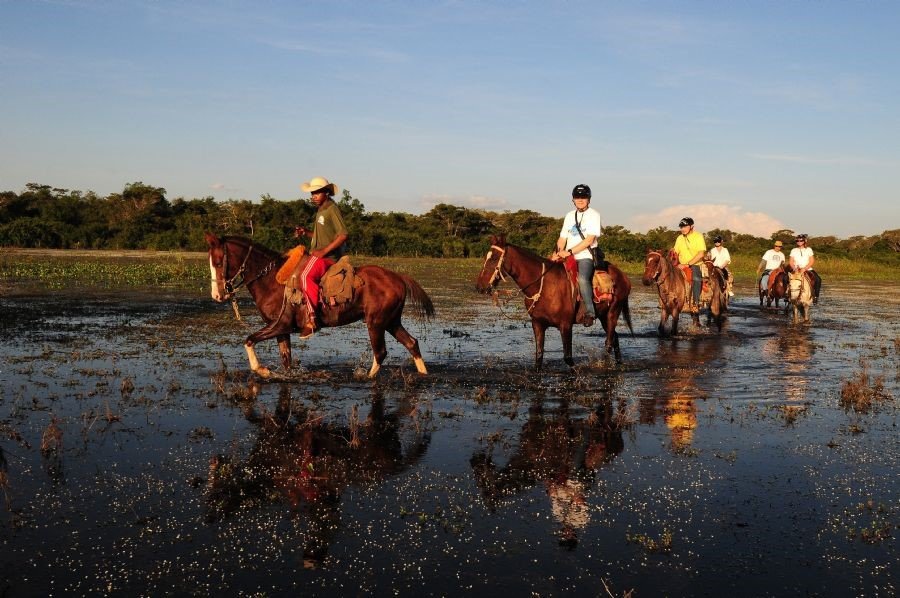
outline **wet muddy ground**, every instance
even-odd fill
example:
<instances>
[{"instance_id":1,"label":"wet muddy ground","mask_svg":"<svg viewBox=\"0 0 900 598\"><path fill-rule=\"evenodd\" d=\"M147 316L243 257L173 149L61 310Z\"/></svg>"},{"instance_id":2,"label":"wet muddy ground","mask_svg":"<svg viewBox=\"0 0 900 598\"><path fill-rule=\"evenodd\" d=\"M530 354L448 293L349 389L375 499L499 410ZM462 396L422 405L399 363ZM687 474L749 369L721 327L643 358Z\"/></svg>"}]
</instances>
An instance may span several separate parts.
<instances>
[{"instance_id":1,"label":"wet muddy ground","mask_svg":"<svg viewBox=\"0 0 900 598\"><path fill-rule=\"evenodd\" d=\"M900 576L900 435L897 424L900 389L900 287L889 284L827 282L810 326L791 326L783 313L761 311L747 284L739 284L725 330L691 330L685 315L678 339L658 339L656 298L637 281L632 299L633 338L621 324L624 364L620 368L603 356L601 328L575 330L576 370L564 366L558 334L549 330L544 372L532 372L533 338L519 298L504 296L498 306L471 290L476 271L449 270L415 274L435 300L439 318L426 324L411 319L406 326L419 340L431 374L419 378L405 350L394 340L377 382L363 378L372 360L363 324L328 330L293 345L301 375L290 383L261 383L249 375L242 340L250 330L203 290L70 289L64 293L8 284L0 295L0 596L60 593L361 595L484 593L502 588L516 595L741 595L896 595ZM276 345L259 346L260 358L273 368L279 362ZM245 294L240 307L247 322L260 325Z\"/></svg>"}]
</instances>

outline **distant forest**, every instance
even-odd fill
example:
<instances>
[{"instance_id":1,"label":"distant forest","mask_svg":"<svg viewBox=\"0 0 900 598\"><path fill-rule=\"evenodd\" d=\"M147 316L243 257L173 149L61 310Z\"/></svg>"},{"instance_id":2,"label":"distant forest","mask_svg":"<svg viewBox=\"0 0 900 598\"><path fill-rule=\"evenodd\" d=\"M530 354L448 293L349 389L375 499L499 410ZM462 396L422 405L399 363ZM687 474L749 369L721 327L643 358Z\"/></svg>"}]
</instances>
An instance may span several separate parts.
<instances>
[{"instance_id":1,"label":"distant forest","mask_svg":"<svg viewBox=\"0 0 900 598\"><path fill-rule=\"evenodd\" d=\"M31 183L21 192L0 192L0 246L29 248L134 249L205 251L204 232L246 236L278 251L294 246L293 229L297 225L311 226L315 207L308 199L277 200L266 194L259 201L239 200L216 201L212 198L167 200L165 189L137 182L126 185L122 192L101 197L90 191L82 192ZM367 212L362 202L345 190L337 200L350 233L349 246L352 253L375 256L465 257L482 255L487 252L490 234L504 233L509 241L549 255L561 227L564 205L557 217L548 217L533 211L497 212L440 204L424 214ZM867 259L900 266L900 228L869 237L862 236L840 239L833 236L810 237L810 245L818 254ZM647 247L671 247L679 231L661 227L642 233L631 232L620 225L606 224L601 245L608 254L630 261L642 261ZM716 228L705 222L707 243L720 234L731 251L760 255L778 238L790 248L795 230L780 230L767 239Z\"/></svg>"}]
</instances>

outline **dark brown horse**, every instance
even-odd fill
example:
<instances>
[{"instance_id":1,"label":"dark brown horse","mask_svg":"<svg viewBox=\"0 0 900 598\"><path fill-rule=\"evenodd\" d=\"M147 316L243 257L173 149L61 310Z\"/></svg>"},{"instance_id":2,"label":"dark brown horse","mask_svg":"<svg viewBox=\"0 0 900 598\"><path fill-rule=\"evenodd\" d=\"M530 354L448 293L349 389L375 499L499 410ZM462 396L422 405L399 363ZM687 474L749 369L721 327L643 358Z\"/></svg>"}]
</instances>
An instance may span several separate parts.
<instances>
[{"instance_id":1,"label":"dark brown horse","mask_svg":"<svg viewBox=\"0 0 900 598\"><path fill-rule=\"evenodd\" d=\"M767 308L771 307L774 300L776 308L779 308L779 301L784 300L787 308L789 289L788 269L783 264L769 273L770 278L766 289L761 286L762 276L758 281L758 288L760 300L760 307L762 307L764 301Z\"/></svg>"},{"instance_id":2,"label":"dark brown horse","mask_svg":"<svg viewBox=\"0 0 900 598\"><path fill-rule=\"evenodd\" d=\"M719 331L721 331L725 318L728 306L727 283L725 274L721 268L715 267L711 260L705 260L705 266L709 276L703 281L704 287L701 293L701 303L705 303L708 307L708 314L707 325L711 319L715 322Z\"/></svg>"},{"instance_id":3,"label":"dark brown horse","mask_svg":"<svg viewBox=\"0 0 900 598\"><path fill-rule=\"evenodd\" d=\"M275 274L285 260L284 256L246 238L230 236L221 238L206 232L209 253L212 284L211 294L214 301L221 302L231 299L238 288L246 286L267 325L250 335L245 342L251 369L262 377L270 377L273 373L260 365L253 347L258 342L273 338L277 340L284 370L289 370L291 366L290 333L299 331L306 321L306 310L296 306L286 299L284 286L276 281ZM376 376L386 355L385 330L407 348L414 360L417 370L422 374L428 373L416 339L407 332L400 321L407 297L418 310L418 316L427 319L435 314L431 299L418 283L408 276L376 266L356 267L356 274L363 282L351 302L340 308L322 307L322 325L326 327L341 326L365 319L373 352L373 363L368 373L369 378Z\"/></svg>"},{"instance_id":4,"label":"dark brown horse","mask_svg":"<svg viewBox=\"0 0 900 598\"><path fill-rule=\"evenodd\" d=\"M578 290L574 288L562 262L555 263L541 257L528 250L506 242L504 236L495 236L490 239L491 247L476 282L478 292L487 293L493 291L500 281L509 278L516 284L525 296L525 307L531 318L535 342L535 369L542 367L544 348L545 332L548 327L558 328L562 339L565 364L573 367L572 348L572 330L576 317L574 295ZM614 288L613 299L594 304L594 310L606 333L605 346L608 354L614 354L617 362L621 362L619 338L616 328L620 313L633 334L628 301L631 285L626 275L614 265L609 264L609 273L613 280Z\"/></svg>"},{"instance_id":5,"label":"dark brown horse","mask_svg":"<svg viewBox=\"0 0 900 598\"><path fill-rule=\"evenodd\" d=\"M680 314L689 301L691 294L691 287L684 275L673 263L668 251L660 249L648 249L646 255L645 270L642 276L642 281L645 286L656 283L661 311L661 317L658 329L660 336L665 336L665 325L667 320L672 317L670 336L676 336L678 328L678 322ZM699 305L698 310L691 313L694 324L699 326Z\"/></svg>"}]
</instances>

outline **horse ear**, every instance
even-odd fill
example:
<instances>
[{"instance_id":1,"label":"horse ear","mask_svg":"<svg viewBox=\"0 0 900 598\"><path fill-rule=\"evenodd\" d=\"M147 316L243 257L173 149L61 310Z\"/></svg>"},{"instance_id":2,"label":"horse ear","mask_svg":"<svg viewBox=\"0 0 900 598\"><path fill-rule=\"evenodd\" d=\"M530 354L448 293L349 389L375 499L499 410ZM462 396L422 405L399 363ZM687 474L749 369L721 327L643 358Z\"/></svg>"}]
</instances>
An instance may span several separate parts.
<instances>
[{"instance_id":1,"label":"horse ear","mask_svg":"<svg viewBox=\"0 0 900 598\"><path fill-rule=\"evenodd\" d=\"M205 239L209 247L212 248L218 247L220 244L220 239L213 234L209 232L205 232Z\"/></svg>"}]
</instances>

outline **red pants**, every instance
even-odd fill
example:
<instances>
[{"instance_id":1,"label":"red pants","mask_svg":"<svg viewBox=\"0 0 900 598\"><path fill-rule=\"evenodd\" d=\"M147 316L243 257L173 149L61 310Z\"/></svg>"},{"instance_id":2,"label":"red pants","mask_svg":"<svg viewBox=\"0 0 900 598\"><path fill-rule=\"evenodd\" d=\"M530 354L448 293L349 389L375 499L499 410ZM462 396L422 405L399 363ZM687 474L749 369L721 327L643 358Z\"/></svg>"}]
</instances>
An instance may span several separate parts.
<instances>
[{"instance_id":1,"label":"red pants","mask_svg":"<svg viewBox=\"0 0 900 598\"><path fill-rule=\"evenodd\" d=\"M311 310L315 311L316 307L319 302L320 287L319 282L327 270L334 262L327 259L310 256L308 261L301 273L300 279L302 282L302 290Z\"/></svg>"}]
</instances>

